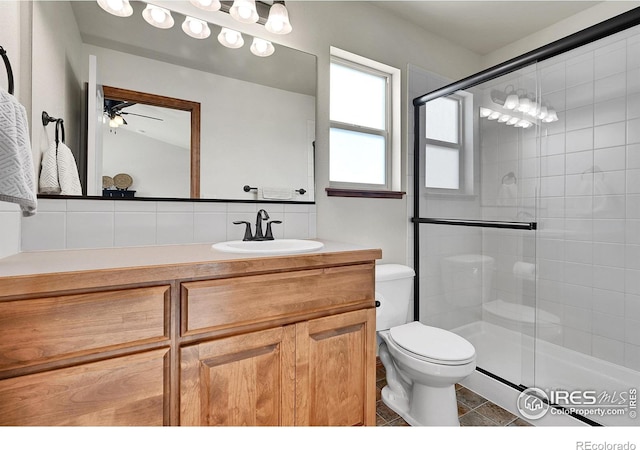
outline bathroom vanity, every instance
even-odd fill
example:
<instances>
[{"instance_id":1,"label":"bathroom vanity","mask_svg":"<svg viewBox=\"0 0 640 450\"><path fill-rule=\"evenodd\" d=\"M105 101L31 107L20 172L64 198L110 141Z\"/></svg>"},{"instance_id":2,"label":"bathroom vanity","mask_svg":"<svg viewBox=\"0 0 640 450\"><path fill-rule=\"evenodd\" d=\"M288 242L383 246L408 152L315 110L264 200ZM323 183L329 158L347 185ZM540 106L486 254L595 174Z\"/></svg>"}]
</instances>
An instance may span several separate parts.
<instances>
[{"instance_id":1,"label":"bathroom vanity","mask_svg":"<svg viewBox=\"0 0 640 450\"><path fill-rule=\"evenodd\" d=\"M375 425L375 343L374 262L382 256L380 250L326 242L318 252L279 256L238 255L214 251L209 244L22 253L0 260L0 425Z\"/></svg>"}]
</instances>

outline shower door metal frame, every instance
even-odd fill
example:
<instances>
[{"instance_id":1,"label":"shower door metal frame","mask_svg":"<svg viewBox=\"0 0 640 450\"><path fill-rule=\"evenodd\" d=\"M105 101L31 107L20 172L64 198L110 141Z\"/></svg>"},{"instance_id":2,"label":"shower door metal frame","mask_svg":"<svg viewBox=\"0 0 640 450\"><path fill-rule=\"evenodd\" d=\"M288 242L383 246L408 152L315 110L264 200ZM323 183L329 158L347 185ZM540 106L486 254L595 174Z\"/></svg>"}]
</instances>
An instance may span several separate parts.
<instances>
[{"instance_id":1,"label":"shower door metal frame","mask_svg":"<svg viewBox=\"0 0 640 450\"><path fill-rule=\"evenodd\" d=\"M414 269L416 273L414 280L414 320L419 320L420 268L420 255L419 234L420 224L443 224L447 225L528 230L537 230L537 222L506 222L420 217L420 133L421 129L420 108L430 101L474 86L533 64L542 61L606 37L640 24L640 6L629 11L592 26L517 57L506 61L470 76L418 97L413 100L414 113L414 147L413 170L414 178L413 182L414 202L413 209L414 213L412 219L414 235Z\"/></svg>"}]
</instances>

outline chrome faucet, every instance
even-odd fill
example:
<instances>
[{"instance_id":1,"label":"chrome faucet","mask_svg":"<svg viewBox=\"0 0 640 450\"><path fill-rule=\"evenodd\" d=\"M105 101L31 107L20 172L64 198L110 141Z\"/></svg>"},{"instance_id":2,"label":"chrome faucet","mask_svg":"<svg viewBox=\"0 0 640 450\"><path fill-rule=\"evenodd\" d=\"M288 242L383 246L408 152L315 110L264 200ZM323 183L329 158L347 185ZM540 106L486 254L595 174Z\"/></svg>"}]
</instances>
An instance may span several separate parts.
<instances>
[{"instance_id":1,"label":"chrome faucet","mask_svg":"<svg viewBox=\"0 0 640 450\"><path fill-rule=\"evenodd\" d=\"M233 221L234 224L245 224L245 231L243 241L257 241L274 240L272 229L272 224L281 224L283 221L274 220L267 223L266 234L263 230L263 220L268 221L269 219L269 214L264 209L260 209L257 214L255 236L251 230L251 224L247 221Z\"/></svg>"}]
</instances>

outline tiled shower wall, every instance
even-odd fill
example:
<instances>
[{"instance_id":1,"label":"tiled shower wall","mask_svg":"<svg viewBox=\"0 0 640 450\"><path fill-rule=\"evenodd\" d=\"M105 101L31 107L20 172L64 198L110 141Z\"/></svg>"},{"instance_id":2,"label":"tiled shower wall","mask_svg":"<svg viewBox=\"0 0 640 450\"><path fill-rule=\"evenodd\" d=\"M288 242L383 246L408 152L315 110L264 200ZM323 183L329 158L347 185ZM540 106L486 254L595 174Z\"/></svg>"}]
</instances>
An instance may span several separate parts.
<instances>
[{"instance_id":1,"label":"tiled shower wall","mask_svg":"<svg viewBox=\"0 0 640 450\"><path fill-rule=\"evenodd\" d=\"M28 251L158 245L202 243L211 243L229 240L242 239L245 227L231 223L240 220L250 221L253 230L258 209L263 208L270 214L270 220L282 220L282 224L272 225L275 238L316 238L316 207L312 204L276 204L256 203L133 201L73 199L39 199L38 212L35 216L22 219L21 231L22 251Z\"/></svg>"},{"instance_id":2,"label":"tiled shower wall","mask_svg":"<svg viewBox=\"0 0 640 450\"><path fill-rule=\"evenodd\" d=\"M637 28L616 36L567 54L563 61L550 61L539 68L542 98L563 110L554 126L548 127L541 141L541 174L538 243L537 247L539 308L553 313L561 319L563 333L560 344L577 351L640 371L640 32Z\"/></svg>"},{"instance_id":3,"label":"tiled shower wall","mask_svg":"<svg viewBox=\"0 0 640 450\"><path fill-rule=\"evenodd\" d=\"M525 74L525 80L539 80L526 86L558 111L559 121L515 132L504 132L491 143L487 140L496 137L491 132L504 124L483 124L482 185L483 216L525 221L537 218L539 226L535 240L526 237L514 241L509 251L508 241L488 231L484 232L483 251L491 256L498 253L494 294L496 298L511 302L524 292L522 282L509 275L511 263L523 255L536 264L537 283L533 292L538 314L557 322L562 333L546 338L557 345L640 371L640 30L633 29L538 64L537 71ZM499 196L502 176L510 172L517 177L517 197L511 205Z\"/></svg>"}]
</instances>

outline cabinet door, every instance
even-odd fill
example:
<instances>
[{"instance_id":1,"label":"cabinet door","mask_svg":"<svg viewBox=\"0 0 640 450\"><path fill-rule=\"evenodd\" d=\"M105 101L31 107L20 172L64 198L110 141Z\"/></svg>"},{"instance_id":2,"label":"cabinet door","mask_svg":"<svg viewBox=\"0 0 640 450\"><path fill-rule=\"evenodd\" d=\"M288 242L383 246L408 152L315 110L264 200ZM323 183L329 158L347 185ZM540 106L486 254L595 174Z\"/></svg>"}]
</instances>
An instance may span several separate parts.
<instances>
[{"instance_id":1,"label":"cabinet door","mask_svg":"<svg viewBox=\"0 0 640 450\"><path fill-rule=\"evenodd\" d=\"M156 426L168 424L168 406L164 401L168 348L55 370L0 380L0 425L48 426L79 425L98 426Z\"/></svg>"},{"instance_id":2,"label":"cabinet door","mask_svg":"<svg viewBox=\"0 0 640 450\"><path fill-rule=\"evenodd\" d=\"M338 426L343 425L375 425L375 309L371 308L308 321L296 324L296 425L308 426L313 425Z\"/></svg>"},{"instance_id":3,"label":"cabinet door","mask_svg":"<svg viewBox=\"0 0 640 450\"><path fill-rule=\"evenodd\" d=\"M237 426L246 425L259 426L280 425L289 426L294 424L295 390L295 324L201 343L181 349L180 425L216 425Z\"/></svg>"}]
</instances>

